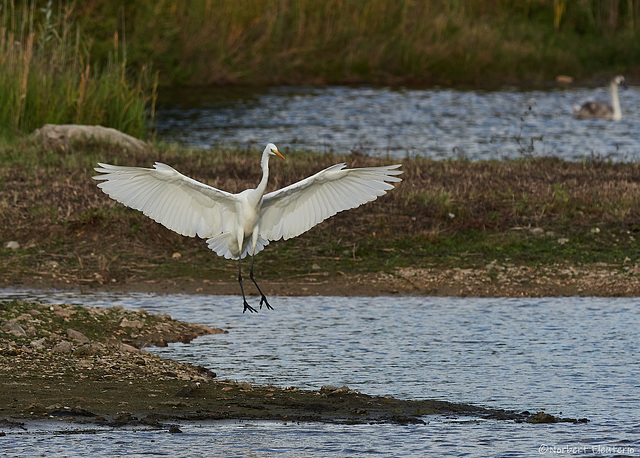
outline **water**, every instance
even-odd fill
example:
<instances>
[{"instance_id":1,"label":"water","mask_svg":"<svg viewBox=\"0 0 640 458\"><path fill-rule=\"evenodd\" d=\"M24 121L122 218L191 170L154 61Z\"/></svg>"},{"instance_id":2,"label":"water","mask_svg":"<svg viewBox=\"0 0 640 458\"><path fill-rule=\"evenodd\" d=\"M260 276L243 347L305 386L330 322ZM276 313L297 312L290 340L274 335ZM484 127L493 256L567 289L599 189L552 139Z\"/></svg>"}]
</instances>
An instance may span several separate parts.
<instances>
[{"instance_id":1,"label":"water","mask_svg":"<svg viewBox=\"0 0 640 458\"><path fill-rule=\"evenodd\" d=\"M549 90L524 90L510 88L494 91L480 90L383 88L333 86L329 87L279 87L260 90L217 88L184 89L164 94L157 112L157 129L161 138L204 147L225 146L262 148L267 142L274 141L283 151L287 148L344 153L354 150L374 155L400 158L417 155L436 159L463 157L474 160L516 158L531 154L538 156L552 155L569 160L582 160L594 156L617 160L637 160L640 156L640 90L633 87L619 91L624 119L619 122L596 120L577 120L572 117L572 106L592 100L609 102L608 88L557 88Z\"/></svg>"},{"instance_id":2,"label":"water","mask_svg":"<svg viewBox=\"0 0 640 458\"><path fill-rule=\"evenodd\" d=\"M37 450L50 455L141 455L154 454L174 456L315 456L338 455L423 456L431 454L527 456L536 455L619 455L640 456L640 342L638 298L547 298L539 299L384 297L272 297L276 310L255 315L241 314L242 306L237 296L125 294L50 292L0 290L0 298L16 297L97 306L121 305L129 309L144 308L153 313L168 313L175 318L225 328L229 334L200 337L189 344L177 344L150 350L163 356L209 367L224 379L315 389L325 384L345 385L369 394L416 399L439 399L507 409L536 411L542 409L555 415L592 420L587 424L530 425L462 417L425 417L427 425L336 425L265 422L180 423L183 435L153 430L99 430L62 434L78 425L54 424L30 425L27 431L5 430L8 436L0 437L0 451L15 455Z\"/></svg>"}]
</instances>

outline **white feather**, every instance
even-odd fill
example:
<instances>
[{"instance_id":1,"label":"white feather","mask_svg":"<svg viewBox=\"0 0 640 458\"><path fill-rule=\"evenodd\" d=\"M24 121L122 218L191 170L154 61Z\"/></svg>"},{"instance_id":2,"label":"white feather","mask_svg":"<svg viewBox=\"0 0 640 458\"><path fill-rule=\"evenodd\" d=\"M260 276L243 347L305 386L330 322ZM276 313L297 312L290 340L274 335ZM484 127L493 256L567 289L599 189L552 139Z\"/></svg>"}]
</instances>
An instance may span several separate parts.
<instances>
[{"instance_id":1,"label":"white feather","mask_svg":"<svg viewBox=\"0 0 640 458\"><path fill-rule=\"evenodd\" d=\"M125 205L140 211L162 225L182 235L191 236L209 237L227 230L229 225L225 223L224 213L236 203L234 195L198 182L181 174L174 169L164 164L156 162L154 168L124 167L100 163L96 171L104 174L93 177L94 179L103 181L97 185L113 199Z\"/></svg>"},{"instance_id":2,"label":"white feather","mask_svg":"<svg viewBox=\"0 0 640 458\"><path fill-rule=\"evenodd\" d=\"M274 192L264 195L260 211L261 228L260 235L270 241L293 238L307 231L319 223L339 212L353 208L374 200L394 187L387 182L399 182L400 165L349 169L342 163L330 167L306 179Z\"/></svg>"},{"instance_id":3,"label":"white feather","mask_svg":"<svg viewBox=\"0 0 640 458\"><path fill-rule=\"evenodd\" d=\"M347 169L344 163L334 165L299 182L265 195L268 173L268 157L275 154L281 156L274 144L268 144L262 156L263 177L256 189L249 189L237 194L232 194L204 184L183 175L168 165L156 162L153 168L125 167L101 163L95 170L101 174L93 178L102 181L98 185L105 193L122 204L138 210L171 230L186 236L196 236L206 239L208 247L219 255L231 259L238 259L257 254L271 241L290 238L300 235L336 213L353 208L374 200L394 187L392 183L400 182L400 165Z\"/></svg>"}]
</instances>

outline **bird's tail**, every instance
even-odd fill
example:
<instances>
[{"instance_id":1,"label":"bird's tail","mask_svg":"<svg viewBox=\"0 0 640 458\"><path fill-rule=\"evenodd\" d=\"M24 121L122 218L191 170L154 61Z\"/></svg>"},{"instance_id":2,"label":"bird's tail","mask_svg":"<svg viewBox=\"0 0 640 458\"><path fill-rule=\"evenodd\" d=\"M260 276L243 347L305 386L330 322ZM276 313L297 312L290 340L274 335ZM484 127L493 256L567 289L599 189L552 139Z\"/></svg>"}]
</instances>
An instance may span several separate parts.
<instances>
[{"instance_id":1,"label":"bird's tail","mask_svg":"<svg viewBox=\"0 0 640 458\"><path fill-rule=\"evenodd\" d=\"M246 240L241 253L235 235L229 232L223 232L206 240L207 246L218 255L228 259L242 259L252 254L256 254L264 249L264 247L270 242L259 236L254 252L252 249L250 240Z\"/></svg>"}]
</instances>

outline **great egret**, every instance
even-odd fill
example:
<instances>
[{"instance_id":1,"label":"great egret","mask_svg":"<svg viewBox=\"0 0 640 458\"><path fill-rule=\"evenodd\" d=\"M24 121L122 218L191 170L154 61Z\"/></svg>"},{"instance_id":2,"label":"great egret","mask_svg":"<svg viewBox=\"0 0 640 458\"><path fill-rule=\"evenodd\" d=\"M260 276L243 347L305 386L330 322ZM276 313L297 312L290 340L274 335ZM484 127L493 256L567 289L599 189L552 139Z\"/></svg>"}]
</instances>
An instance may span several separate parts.
<instances>
[{"instance_id":1,"label":"great egret","mask_svg":"<svg viewBox=\"0 0 640 458\"><path fill-rule=\"evenodd\" d=\"M271 241L296 237L338 212L357 207L384 194L394 186L387 182L399 182L400 165L346 169L344 163L334 165L294 184L265 195L269 172L269 158L274 155L285 159L274 144L269 143L263 151L261 160L262 178L255 189L247 189L235 195L204 184L183 175L168 165L156 162L153 169L147 168L117 166L101 163L95 170L102 174L92 178L103 181L97 185L113 199L143 213L169 229L186 236L203 238L211 250L225 258L239 260L238 280L242 292L244 311L257 312L247 302L242 282L241 260L248 255L252 256L250 277L261 295L260 307L272 308L253 276L253 256L259 252Z\"/></svg>"},{"instance_id":2,"label":"great egret","mask_svg":"<svg viewBox=\"0 0 640 458\"><path fill-rule=\"evenodd\" d=\"M611 105L601 102L587 102L581 106L575 105L573 108L574 117L581 119L604 119L616 121L620 121L622 119L622 115L618 95L618 86L626 87L625 77L618 75L611 80L609 87L611 99Z\"/></svg>"}]
</instances>

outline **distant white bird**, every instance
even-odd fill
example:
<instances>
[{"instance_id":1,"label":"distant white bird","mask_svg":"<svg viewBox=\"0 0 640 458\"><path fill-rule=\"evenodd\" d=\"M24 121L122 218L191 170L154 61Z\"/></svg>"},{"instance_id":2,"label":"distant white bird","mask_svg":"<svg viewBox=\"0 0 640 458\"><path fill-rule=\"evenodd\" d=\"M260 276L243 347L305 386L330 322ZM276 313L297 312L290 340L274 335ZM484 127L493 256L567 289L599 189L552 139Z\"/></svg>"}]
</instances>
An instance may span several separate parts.
<instances>
[{"instance_id":1,"label":"distant white bird","mask_svg":"<svg viewBox=\"0 0 640 458\"><path fill-rule=\"evenodd\" d=\"M102 163L95 170L102 174L92 178L103 181L97 185L113 199L131 208L139 210L157 222L182 235L203 237L211 250L226 258L239 260L239 279L245 311L256 312L247 302L242 282L241 259L252 255L250 277L261 295L260 305L273 309L253 277L253 256L259 252L271 241L296 237L338 212L353 208L374 200L394 187L391 183L401 181L399 165L345 169L344 163L334 165L294 184L265 195L269 172L268 159L273 155L284 158L275 145L270 142L263 151L261 163L263 175L257 187L233 194L212 187L187 177L165 164L156 162L153 169L147 168L116 166Z\"/></svg>"},{"instance_id":2,"label":"distant white bird","mask_svg":"<svg viewBox=\"0 0 640 458\"><path fill-rule=\"evenodd\" d=\"M592 119L594 118L618 121L622 119L622 115L618 95L618 86L626 87L625 77L618 75L612 79L609 86L612 105L600 102L588 102L580 106L576 104L573 108L574 117L581 119Z\"/></svg>"}]
</instances>

